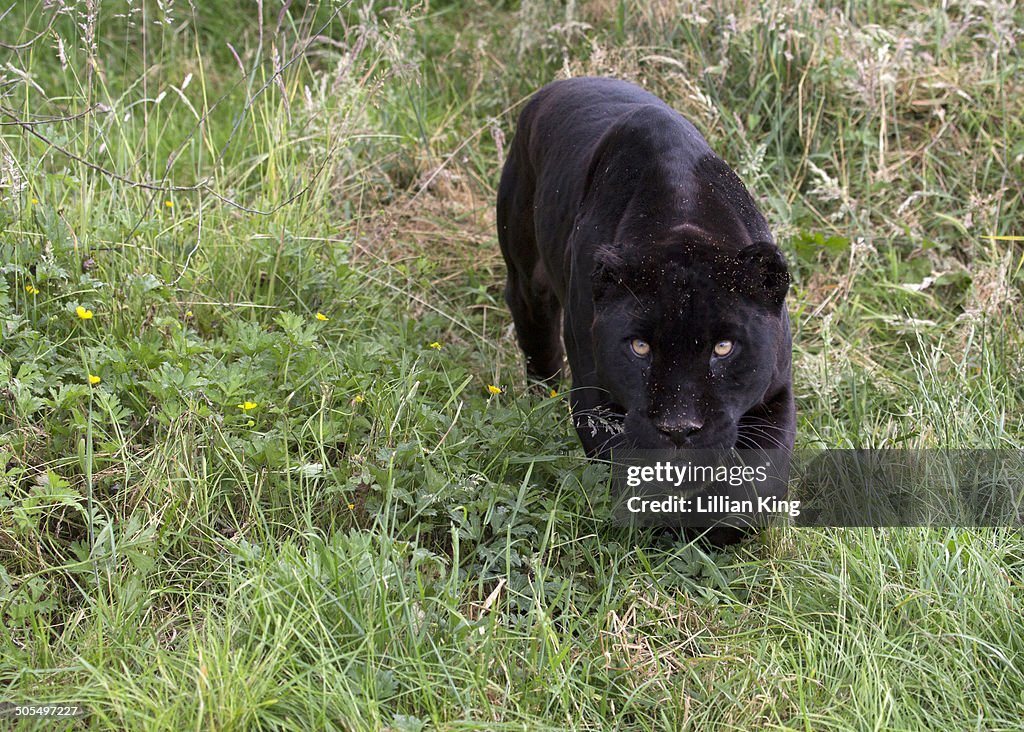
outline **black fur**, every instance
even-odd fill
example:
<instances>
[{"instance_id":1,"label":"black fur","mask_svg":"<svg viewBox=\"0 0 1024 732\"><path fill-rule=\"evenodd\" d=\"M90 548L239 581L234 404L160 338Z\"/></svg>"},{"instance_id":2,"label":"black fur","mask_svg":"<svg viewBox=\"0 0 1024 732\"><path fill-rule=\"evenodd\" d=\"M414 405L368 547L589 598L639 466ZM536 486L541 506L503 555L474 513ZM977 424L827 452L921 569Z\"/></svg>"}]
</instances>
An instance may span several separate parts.
<instances>
[{"instance_id":1,"label":"black fur","mask_svg":"<svg viewBox=\"0 0 1024 732\"><path fill-rule=\"evenodd\" d=\"M497 216L499 241L508 268L506 294L531 379L550 384L560 379L564 352L573 376L571 399L574 423L588 455L605 455L616 446L647 448L705 448L736 447L793 449L795 417L791 383L791 339L785 299L789 283L787 265L754 201L733 171L714 153L693 125L655 96L627 82L601 78L578 78L555 82L541 89L523 109L499 185ZM648 358L636 357L629 344L638 337L652 346ZM729 357L714 357L713 347L724 339L735 344Z\"/></svg>"}]
</instances>

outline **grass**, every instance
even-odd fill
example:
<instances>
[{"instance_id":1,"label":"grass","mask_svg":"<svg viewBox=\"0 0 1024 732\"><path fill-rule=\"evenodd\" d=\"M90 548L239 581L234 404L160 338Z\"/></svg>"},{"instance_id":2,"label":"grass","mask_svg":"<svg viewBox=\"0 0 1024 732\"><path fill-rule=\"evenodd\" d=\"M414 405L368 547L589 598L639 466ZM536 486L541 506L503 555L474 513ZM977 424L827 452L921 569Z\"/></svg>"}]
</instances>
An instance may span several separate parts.
<instances>
[{"instance_id":1,"label":"grass","mask_svg":"<svg viewBox=\"0 0 1024 732\"><path fill-rule=\"evenodd\" d=\"M692 118L755 192L791 262L799 447L1020 448L1024 434L1021 307L1022 11L998 0L937 7L917 2L721 4L646 1L310 4L186 3L15 3L0 23L5 60L0 89L0 670L4 701L81 703L87 716L55 724L66 729L1018 729L1024 712L1024 543L1013 529L773 529L727 550L609 526L602 518L604 470L582 460L562 398L529 394L501 295L503 271L493 231L494 186L519 103L557 75L595 73L639 80Z\"/></svg>"}]
</instances>

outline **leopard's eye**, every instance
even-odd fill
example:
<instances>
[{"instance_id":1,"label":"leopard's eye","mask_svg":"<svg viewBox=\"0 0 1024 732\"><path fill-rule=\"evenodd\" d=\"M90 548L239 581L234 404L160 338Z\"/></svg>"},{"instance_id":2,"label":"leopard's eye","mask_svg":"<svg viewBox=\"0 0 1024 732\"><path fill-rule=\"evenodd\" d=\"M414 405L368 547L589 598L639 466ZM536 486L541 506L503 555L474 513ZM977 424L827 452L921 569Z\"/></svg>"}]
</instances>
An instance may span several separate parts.
<instances>
[{"instance_id":1,"label":"leopard's eye","mask_svg":"<svg viewBox=\"0 0 1024 732\"><path fill-rule=\"evenodd\" d=\"M714 347L714 355L720 358L728 356L734 350L734 345L732 341L728 340L721 340Z\"/></svg>"},{"instance_id":2,"label":"leopard's eye","mask_svg":"<svg viewBox=\"0 0 1024 732\"><path fill-rule=\"evenodd\" d=\"M635 338L630 343L631 349L636 356L641 357L645 357L649 355L651 351L651 347L649 343L639 338Z\"/></svg>"}]
</instances>

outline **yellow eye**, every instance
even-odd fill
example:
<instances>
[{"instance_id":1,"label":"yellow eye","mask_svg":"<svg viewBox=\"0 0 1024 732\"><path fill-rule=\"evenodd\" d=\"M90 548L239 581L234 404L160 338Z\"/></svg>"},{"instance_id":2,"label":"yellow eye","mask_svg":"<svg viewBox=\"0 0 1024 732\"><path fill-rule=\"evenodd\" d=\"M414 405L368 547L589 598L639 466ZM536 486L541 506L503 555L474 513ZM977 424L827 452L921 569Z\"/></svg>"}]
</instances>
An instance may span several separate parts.
<instances>
[{"instance_id":1,"label":"yellow eye","mask_svg":"<svg viewBox=\"0 0 1024 732\"><path fill-rule=\"evenodd\" d=\"M734 350L734 345L732 341L728 340L722 340L717 343L714 348L714 354L718 357L724 357L729 355Z\"/></svg>"},{"instance_id":2,"label":"yellow eye","mask_svg":"<svg viewBox=\"0 0 1024 732\"><path fill-rule=\"evenodd\" d=\"M645 357L650 354L651 348L650 344L641 339L633 339L630 344L630 346L634 354L640 357Z\"/></svg>"}]
</instances>

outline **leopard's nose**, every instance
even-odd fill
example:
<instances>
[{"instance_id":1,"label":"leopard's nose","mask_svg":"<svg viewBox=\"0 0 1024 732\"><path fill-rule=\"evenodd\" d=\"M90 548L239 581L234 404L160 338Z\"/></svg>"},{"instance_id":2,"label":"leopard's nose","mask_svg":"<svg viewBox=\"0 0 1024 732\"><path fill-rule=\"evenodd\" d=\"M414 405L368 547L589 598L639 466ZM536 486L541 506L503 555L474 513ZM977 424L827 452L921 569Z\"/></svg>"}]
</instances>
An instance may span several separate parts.
<instances>
[{"instance_id":1,"label":"leopard's nose","mask_svg":"<svg viewBox=\"0 0 1024 732\"><path fill-rule=\"evenodd\" d=\"M677 446L682 446L697 432L703 427L703 420L696 418L678 418L680 419L665 420L658 422L656 425L660 432L667 436Z\"/></svg>"}]
</instances>

